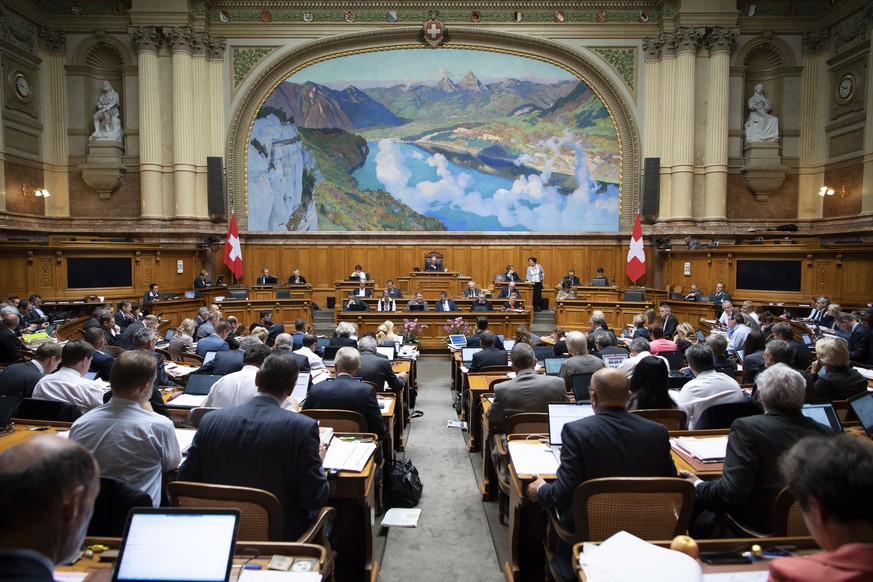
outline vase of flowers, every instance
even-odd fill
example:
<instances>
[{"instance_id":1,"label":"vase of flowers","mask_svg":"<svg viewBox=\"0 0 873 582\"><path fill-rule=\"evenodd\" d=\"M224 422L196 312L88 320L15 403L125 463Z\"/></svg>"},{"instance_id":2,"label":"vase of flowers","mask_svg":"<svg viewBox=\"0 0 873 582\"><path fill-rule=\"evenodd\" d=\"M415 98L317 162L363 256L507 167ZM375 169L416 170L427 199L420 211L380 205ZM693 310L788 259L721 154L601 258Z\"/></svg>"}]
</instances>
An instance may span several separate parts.
<instances>
[{"instance_id":1,"label":"vase of flowers","mask_svg":"<svg viewBox=\"0 0 873 582\"><path fill-rule=\"evenodd\" d=\"M462 335L466 336L471 334L472 326L466 323L461 316L447 320L447 324L443 326L446 333L446 337L442 337L445 344L450 344L450 335Z\"/></svg>"},{"instance_id":2,"label":"vase of flowers","mask_svg":"<svg viewBox=\"0 0 873 582\"><path fill-rule=\"evenodd\" d=\"M417 318L413 320L404 319L402 330L403 344L420 344L420 333L429 326L419 323Z\"/></svg>"}]
</instances>

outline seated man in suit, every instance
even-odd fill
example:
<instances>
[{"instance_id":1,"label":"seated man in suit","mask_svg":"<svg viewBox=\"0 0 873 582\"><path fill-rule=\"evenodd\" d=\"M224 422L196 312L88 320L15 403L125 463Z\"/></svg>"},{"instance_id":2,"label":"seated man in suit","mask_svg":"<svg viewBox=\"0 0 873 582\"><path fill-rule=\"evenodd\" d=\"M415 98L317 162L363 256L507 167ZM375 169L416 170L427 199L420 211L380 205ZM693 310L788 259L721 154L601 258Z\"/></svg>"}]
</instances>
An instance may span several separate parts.
<instances>
[{"instance_id":1,"label":"seated man in suit","mask_svg":"<svg viewBox=\"0 0 873 582\"><path fill-rule=\"evenodd\" d=\"M163 399L160 389L161 386L179 386L169 376L166 372L165 363L161 354L154 351L157 340L157 336L155 330L148 328L141 328L134 335L134 349L145 351L150 354L156 362L157 372L153 385L152 395L149 403L153 411L164 416L169 417L169 413ZM105 403L112 394L108 391L104 396Z\"/></svg>"},{"instance_id":2,"label":"seated man in suit","mask_svg":"<svg viewBox=\"0 0 873 582\"><path fill-rule=\"evenodd\" d=\"M196 354L203 358L208 351L228 351L229 347L225 340L230 331L230 327L228 323L220 320L215 326L214 331L208 336L197 341Z\"/></svg>"},{"instance_id":3,"label":"seated man in suit","mask_svg":"<svg viewBox=\"0 0 873 582\"><path fill-rule=\"evenodd\" d=\"M850 360L854 362L869 365L873 364L873 335L870 330L850 313L842 312L836 318L836 325L844 332L849 334L848 346L850 354ZM774 325L774 335L777 328L779 324Z\"/></svg>"},{"instance_id":4,"label":"seated man in suit","mask_svg":"<svg viewBox=\"0 0 873 582\"><path fill-rule=\"evenodd\" d=\"M149 290L143 295L142 302L143 304L152 303L160 300L159 287L157 283L151 283L149 286Z\"/></svg>"},{"instance_id":5,"label":"seated man in suit","mask_svg":"<svg viewBox=\"0 0 873 582\"><path fill-rule=\"evenodd\" d=\"M360 298L365 298L372 297L372 290L367 287L367 281L363 280L359 280L359 287L355 290L354 295Z\"/></svg>"},{"instance_id":6,"label":"seated man in suit","mask_svg":"<svg viewBox=\"0 0 873 582\"><path fill-rule=\"evenodd\" d=\"M407 373L403 372L396 374L393 370L391 363L387 357L377 352L377 341L374 334L369 333L361 337L358 343L358 347L360 354L360 375L363 380L374 383L377 387L377 391L383 391L386 384L391 391L398 393L402 390L406 383Z\"/></svg>"},{"instance_id":7,"label":"seated man in suit","mask_svg":"<svg viewBox=\"0 0 873 582\"><path fill-rule=\"evenodd\" d=\"M115 362L115 358L101 351L106 345L105 337L101 329L95 328L91 328L84 331L84 341L88 343L93 347L94 351L89 371L97 373L97 377L105 381L109 381L111 370Z\"/></svg>"},{"instance_id":8,"label":"seated man in suit","mask_svg":"<svg viewBox=\"0 0 873 582\"><path fill-rule=\"evenodd\" d=\"M731 426L722 478L705 482L689 472L683 470L680 474L694 485L701 508L712 512L727 511L742 525L763 533L772 532L772 508L777 495L785 484L779 472L779 458L799 440L806 436L818 436L832 434L828 428L804 416L800 411L804 401L806 382L800 373L783 364L774 364L759 374L756 379L758 397L765 413L736 419ZM708 524L714 516L704 515L694 521L700 534L708 534Z\"/></svg>"},{"instance_id":9,"label":"seated man in suit","mask_svg":"<svg viewBox=\"0 0 873 582\"><path fill-rule=\"evenodd\" d=\"M390 298L395 299L402 298L403 296L401 290L394 285L394 281L392 279L388 279L386 282L385 290Z\"/></svg>"},{"instance_id":10,"label":"seated man in suit","mask_svg":"<svg viewBox=\"0 0 873 582\"><path fill-rule=\"evenodd\" d=\"M469 372L477 372L488 366L504 366L508 365L508 356L505 350L494 347L496 336L491 332L486 330L479 333L479 344L482 349L473 355L472 362L469 368Z\"/></svg>"},{"instance_id":11,"label":"seated man in suit","mask_svg":"<svg viewBox=\"0 0 873 582\"><path fill-rule=\"evenodd\" d=\"M522 279L515 270L513 265L507 265L506 270L503 276L503 280L506 282L518 282Z\"/></svg>"},{"instance_id":12,"label":"seated man in suit","mask_svg":"<svg viewBox=\"0 0 873 582\"><path fill-rule=\"evenodd\" d=\"M149 401L157 371L155 359L148 353L140 350L122 352L113 368L111 379L112 399L74 422L69 433L69 439L87 447L95 457L103 475L120 480L150 495L154 507L160 506L162 494L162 481L164 474L176 470L181 460L181 453L172 420L146 409L145 405Z\"/></svg>"},{"instance_id":13,"label":"seated man in suit","mask_svg":"<svg viewBox=\"0 0 873 582\"><path fill-rule=\"evenodd\" d=\"M699 286L695 283L693 283L689 292L685 297L685 301L703 302L707 301L708 298L699 290Z\"/></svg>"},{"instance_id":14,"label":"seated man in suit","mask_svg":"<svg viewBox=\"0 0 873 582\"><path fill-rule=\"evenodd\" d=\"M694 378L683 386L680 391L670 391L670 395L677 404L680 409L686 411L689 430L693 430L694 426L704 411L712 405L744 402L746 398L740 386L732 376L716 371L714 362L712 349L707 344L696 344L687 348L685 354L689 366Z\"/></svg>"},{"instance_id":15,"label":"seated man in suit","mask_svg":"<svg viewBox=\"0 0 873 582\"><path fill-rule=\"evenodd\" d=\"M256 335L247 335L239 342L239 346L237 350L220 351L208 362L204 364L198 369L191 374L219 375L223 376L229 374L240 371L244 365L244 360L243 355L247 349L264 344Z\"/></svg>"},{"instance_id":16,"label":"seated man in suit","mask_svg":"<svg viewBox=\"0 0 873 582\"><path fill-rule=\"evenodd\" d=\"M362 301L360 297L353 291L348 291L347 298L343 303L343 311L369 311L370 309L368 304ZM361 282L364 283L363 279Z\"/></svg>"},{"instance_id":17,"label":"seated man in suit","mask_svg":"<svg viewBox=\"0 0 873 582\"><path fill-rule=\"evenodd\" d=\"M575 374L588 373L593 373L605 366L603 359L589 354L588 347L587 336L583 333L577 331L573 331L567 334L565 341L571 357L565 360L562 364L557 377L564 379L565 384L565 388L568 393L572 391L571 376Z\"/></svg>"},{"instance_id":18,"label":"seated man in suit","mask_svg":"<svg viewBox=\"0 0 873 582\"><path fill-rule=\"evenodd\" d=\"M474 281L468 281L468 288L464 290L463 296L464 298L473 299L477 298L481 290L477 288Z\"/></svg>"},{"instance_id":19,"label":"seated man in suit","mask_svg":"<svg viewBox=\"0 0 873 582\"><path fill-rule=\"evenodd\" d=\"M71 563L81 551L100 485L100 470L91 454L81 445L53 435L39 435L11 447L0 456L0 512L4 516L0 523L0 578L11 581L54 582L53 566ZM39 484L39 492L34 492L34 484Z\"/></svg>"},{"instance_id":20,"label":"seated man in suit","mask_svg":"<svg viewBox=\"0 0 873 582\"><path fill-rule=\"evenodd\" d=\"M659 309L660 318L663 319L663 323L662 327L663 331L663 336L671 341L675 334L676 328L678 325L678 320L672 313L670 305L666 304L662 304Z\"/></svg>"},{"instance_id":21,"label":"seated man in suit","mask_svg":"<svg viewBox=\"0 0 873 582\"><path fill-rule=\"evenodd\" d=\"M723 282L720 281L716 283L714 292L709 296L709 302L710 302L718 306L722 305L723 301L731 301L731 295L725 291L725 287Z\"/></svg>"},{"instance_id":22,"label":"seated man in suit","mask_svg":"<svg viewBox=\"0 0 873 582\"><path fill-rule=\"evenodd\" d=\"M268 347L262 344L249 346L241 355L243 365L241 369L226 375L213 384L203 406L225 408L246 403L254 397L257 393L256 376L264 361L272 352ZM296 411L299 407L294 400L290 398L281 403L282 408Z\"/></svg>"},{"instance_id":23,"label":"seated man in suit","mask_svg":"<svg viewBox=\"0 0 873 582\"><path fill-rule=\"evenodd\" d=\"M288 284L307 284L306 278L302 276L299 267L293 271L292 277L291 275L288 280Z\"/></svg>"},{"instance_id":24,"label":"seated man in suit","mask_svg":"<svg viewBox=\"0 0 873 582\"><path fill-rule=\"evenodd\" d=\"M123 301L118 304L118 309L114 315L114 320L116 325L121 333L125 330L127 326L137 320L137 318L133 312L132 303L129 301Z\"/></svg>"},{"instance_id":25,"label":"seated man in suit","mask_svg":"<svg viewBox=\"0 0 873 582\"><path fill-rule=\"evenodd\" d=\"M608 285L608 278L605 276L603 268L597 268L595 277L591 280L593 285L600 285L604 286Z\"/></svg>"},{"instance_id":26,"label":"seated man in suit","mask_svg":"<svg viewBox=\"0 0 873 582\"><path fill-rule=\"evenodd\" d=\"M481 311L485 312L489 311L493 311L493 307L490 301L486 300L484 292L480 290L477 297L478 299L471 304L471 311L474 312Z\"/></svg>"},{"instance_id":27,"label":"seated man in suit","mask_svg":"<svg viewBox=\"0 0 873 582\"><path fill-rule=\"evenodd\" d=\"M34 387L33 398L75 404L84 413L102 404L103 400L104 386L102 382L89 380L83 376L88 371L94 350L89 343L77 340L71 340L66 343L62 349L61 356L61 368L56 372L42 377Z\"/></svg>"},{"instance_id":28,"label":"seated man in suit","mask_svg":"<svg viewBox=\"0 0 873 582\"><path fill-rule=\"evenodd\" d=\"M503 287L497 297L500 298L508 298L514 293L517 295L518 292L516 288L516 284L514 280L510 280L507 285Z\"/></svg>"},{"instance_id":29,"label":"seated man in suit","mask_svg":"<svg viewBox=\"0 0 873 582\"><path fill-rule=\"evenodd\" d=\"M268 268L264 268L261 276L257 278L257 285L272 285L277 284L278 280L275 276L271 276Z\"/></svg>"},{"instance_id":30,"label":"seated man in suit","mask_svg":"<svg viewBox=\"0 0 873 582\"><path fill-rule=\"evenodd\" d=\"M807 370L812 362L812 353L805 343L795 338L794 330L790 323L782 321L773 325L771 329L773 339L781 340L785 341L795 349L795 358L792 363L792 367L798 370L803 371ZM853 358L851 354L852 350L852 341L850 337L849 343L850 355L851 360L867 364L873 363L873 360L856 359L856 357L862 357L860 351L855 352ZM868 338L870 334L869 330L864 329ZM863 328L863 326L859 324L859 327Z\"/></svg>"},{"instance_id":31,"label":"seated man in suit","mask_svg":"<svg viewBox=\"0 0 873 582\"><path fill-rule=\"evenodd\" d=\"M314 335L310 333L303 336L302 345L299 349L294 350L294 353L301 355L307 358L312 371L322 370L326 367L321 357L316 352L318 342L318 338Z\"/></svg>"},{"instance_id":32,"label":"seated man in suit","mask_svg":"<svg viewBox=\"0 0 873 582\"><path fill-rule=\"evenodd\" d=\"M145 328L156 330L160 322L156 315L146 315L141 322L139 321L131 323L119 337L118 342L119 345L126 350L134 349L134 344L133 337L138 330ZM106 335L105 330L103 335Z\"/></svg>"},{"instance_id":33,"label":"seated man in suit","mask_svg":"<svg viewBox=\"0 0 873 582\"><path fill-rule=\"evenodd\" d=\"M448 298L446 291L441 291L439 295L439 300L435 304L435 311L441 311L445 312L452 311L458 311L457 307L454 301Z\"/></svg>"},{"instance_id":34,"label":"seated man in suit","mask_svg":"<svg viewBox=\"0 0 873 582\"><path fill-rule=\"evenodd\" d=\"M210 312L207 316L206 322L199 326L196 333L196 337L198 342L202 339L207 337L213 333L216 325L222 318L220 312Z\"/></svg>"},{"instance_id":35,"label":"seated man in suit","mask_svg":"<svg viewBox=\"0 0 873 582\"><path fill-rule=\"evenodd\" d=\"M571 286L576 286L580 285L580 279L576 275L575 269L571 268L566 276L562 279L561 284L566 283Z\"/></svg>"},{"instance_id":36,"label":"seated man in suit","mask_svg":"<svg viewBox=\"0 0 873 582\"><path fill-rule=\"evenodd\" d=\"M31 398L35 385L44 375L54 372L61 360L61 345L55 342L46 342L39 346L31 360L10 365L0 372L0 394L17 395L23 398Z\"/></svg>"},{"instance_id":37,"label":"seated man in suit","mask_svg":"<svg viewBox=\"0 0 873 582\"><path fill-rule=\"evenodd\" d=\"M555 507L563 525L571 531L575 529L572 511L572 498L577 486L591 479L609 477L676 477L676 469L672 458L667 429L662 425L628 412L626 408L630 395L627 378L618 369L606 368L594 373L591 382L591 396L594 415L564 425L561 435L562 440L561 461L555 481L547 484L539 475L527 488L527 497L545 507ZM566 579L573 579L570 548L559 539L551 566Z\"/></svg>"},{"instance_id":38,"label":"seated man in suit","mask_svg":"<svg viewBox=\"0 0 873 582\"><path fill-rule=\"evenodd\" d=\"M428 311L428 305L424 298L422 291L418 291L415 295L414 299L410 300L407 304L406 311Z\"/></svg>"},{"instance_id":39,"label":"seated man in suit","mask_svg":"<svg viewBox=\"0 0 873 582\"><path fill-rule=\"evenodd\" d=\"M276 337L274 345L274 351L290 351L296 360L298 365L299 372L310 372L311 368L309 360L305 355L294 353L293 346L293 340L291 334L283 333Z\"/></svg>"},{"instance_id":40,"label":"seated man in suit","mask_svg":"<svg viewBox=\"0 0 873 582\"><path fill-rule=\"evenodd\" d=\"M15 332L20 320L20 316L16 313L8 313L3 315L0 321L0 364L6 365L16 362L20 357L22 346L21 341Z\"/></svg>"},{"instance_id":41,"label":"seated man in suit","mask_svg":"<svg viewBox=\"0 0 873 582\"><path fill-rule=\"evenodd\" d=\"M481 333L488 329L489 323L487 316L478 316L476 320L476 325L477 329L475 334L466 338L467 340L467 347L473 348L477 347L481 347L480 341ZM504 351L504 345L498 336L494 335L495 340L494 343L494 347Z\"/></svg>"},{"instance_id":42,"label":"seated man in suit","mask_svg":"<svg viewBox=\"0 0 873 582\"><path fill-rule=\"evenodd\" d=\"M511 311L522 310L524 309L523 304L518 298L517 294L514 292L509 295L507 301L502 302L502 311Z\"/></svg>"},{"instance_id":43,"label":"seated man in suit","mask_svg":"<svg viewBox=\"0 0 873 582\"><path fill-rule=\"evenodd\" d=\"M873 508L866 493L873 490L873 449L868 442L849 436L841 435L833 438L825 437L805 438L793 446L781 460L780 466L784 481L799 503L803 516L815 541L825 551L805 557L778 558L770 564L770 580L777 582L797 581L810 582L829 579L838 571L840 579L873 580Z\"/></svg>"},{"instance_id":44,"label":"seated man in suit","mask_svg":"<svg viewBox=\"0 0 873 582\"><path fill-rule=\"evenodd\" d=\"M375 433L381 442L386 434L386 429L377 400L376 391L372 385L353 379L359 374L361 355L355 348L343 347L337 353L335 360L336 379L325 381L311 386L304 404L304 409L333 409L348 410L360 413L367 420L367 432Z\"/></svg>"},{"instance_id":45,"label":"seated man in suit","mask_svg":"<svg viewBox=\"0 0 873 582\"><path fill-rule=\"evenodd\" d=\"M265 359L256 377L258 394L245 404L212 412L202 419L186 460L179 470L178 480L251 487L270 491L279 499L283 513L283 540L295 541L306 529L315 515L326 503L328 496L328 484L322 464L325 452L320 443L317 421L281 408L281 404L293 391L298 375L296 360L290 352L276 352Z\"/></svg>"},{"instance_id":46,"label":"seated man in suit","mask_svg":"<svg viewBox=\"0 0 873 582\"><path fill-rule=\"evenodd\" d=\"M306 329L308 325L307 319L299 318L294 321L295 332L292 336L293 344L293 348L295 351L300 349L303 344L303 338L306 333Z\"/></svg>"},{"instance_id":47,"label":"seated man in suit","mask_svg":"<svg viewBox=\"0 0 873 582\"><path fill-rule=\"evenodd\" d=\"M431 272L441 272L444 270L442 261L435 255L431 255L425 263L424 267L424 271Z\"/></svg>"}]
</instances>

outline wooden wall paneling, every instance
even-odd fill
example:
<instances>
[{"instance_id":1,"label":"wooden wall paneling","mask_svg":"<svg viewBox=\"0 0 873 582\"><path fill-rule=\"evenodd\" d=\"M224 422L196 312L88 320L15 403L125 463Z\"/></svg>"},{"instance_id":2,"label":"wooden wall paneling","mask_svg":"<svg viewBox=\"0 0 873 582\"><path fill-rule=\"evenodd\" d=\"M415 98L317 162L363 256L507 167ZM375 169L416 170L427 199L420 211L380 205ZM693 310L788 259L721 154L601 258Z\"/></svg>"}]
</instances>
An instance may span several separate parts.
<instances>
[{"instance_id":1,"label":"wooden wall paneling","mask_svg":"<svg viewBox=\"0 0 873 582\"><path fill-rule=\"evenodd\" d=\"M31 272L34 270L34 265L26 260L23 252L12 255L6 255L0 256L0 273L2 273L0 280L3 289L3 293L1 299L14 295L26 298L28 295L28 290L35 288L29 281Z\"/></svg>"},{"instance_id":2,"label":"wooden wall paneling","mask_svg":"<svg viewBox=\"0 0 873 582\"><path fill-rule=\"evenodd\" d=\"M840 302L844 305L857 304L867 305L873 302L873 261L871 255L853 254L848 253L843 255L837 255L835 262L835 271L840 282L836 296L840 298Z\"/></svg>"}]
</instances>

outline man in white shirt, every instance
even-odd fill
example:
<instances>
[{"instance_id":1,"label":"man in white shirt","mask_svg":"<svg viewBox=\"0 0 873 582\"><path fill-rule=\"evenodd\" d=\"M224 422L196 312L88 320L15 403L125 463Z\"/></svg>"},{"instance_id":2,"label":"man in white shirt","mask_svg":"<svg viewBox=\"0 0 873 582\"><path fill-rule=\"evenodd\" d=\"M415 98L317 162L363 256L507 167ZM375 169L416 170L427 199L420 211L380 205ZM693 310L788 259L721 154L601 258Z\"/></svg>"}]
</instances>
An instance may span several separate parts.
<instances>
[{"instance_id":1,"label":"man in white shirt","mask_svg":"<svg viewBox=\"0 0 873 582\"><path fill-rule=\"evenodd\" d=\"M53 374L46 375L38 381L34 389L33 398L75 404L84 413L103 404L104 385L102 382L89 380L83 376L89 370L94 350L90 345L83 341L71 340L63 347L61 357L61 369Z\"/></svg>"},{"instance_id":2,"label":"man in white shirt","mask_svg":"<svg viewBox=\"0 0 873 582\"><path fill-rule=\"evenodd\" d=\"M326 368L321 358L315 353L314 349L317 345L317 337L312 334L304 334L302 341L302 347L294 352L295 353L305 356L310 362L310 367L312 371L320 370Z\"/></svg>"},{"instance_id":3,"label":"man in white shirt","mask_svg":"<svg viewBox=\"0 0 873 582\"><path fill-rule=\"evenodd\" d=\"M745 398L743 391L735 379L725 374L715 371L712 350L704 344L691 345L686 351L685 355L692 372L696 377L687 383L680 391L669 391L670 395L681 409L686 412L688 419L688 429L693 430L703 411L709 407L718 404L743 402Z\"/></svg>"},{"instance_id":4,"label":"man in white shirt","mask_svg":"<svg viewBox=\"0 0 873 582\"><path fill-rule=\"evenodd\" d=\"M211 388L204 404L207 407L226 408L240 405L249 402L257 393L257 376L264 361L272 352L266 345L257 345L247 349L243 356L243 367L240 371L227 374L217 381ZM289 398L282 405L282 409L297 410L297 403Z\"/></svg>"},{"instance_id":5,"label":"man in white shirt","mask_svg":"<svg viewBox=\"0 0 873 582\"><path fill-rule=\"evenodd\" d=\"M631 357L625 360L616 368L620 370L627 376L628 380L632 378L634 370L639 361L648 356L654 356L650 351L650 342L642 337L636 337L631 341L630 348ZM664 358L660 356L655 356L664 361L668 369L670 369L669 362Z\"/></svg>"},{"instance_id":6,"label":"man in white shirt","mask_svg":"<svg viewBox=\"0 0 873 582\"><path fill-rule=\"evenodd\" d=\"M152 388L157 372L156 360L146 351L134 350L120 354L111 371L112 397L109 402L98 407L74 422L70 430L69 438L88 448L97 460L103 476L115 478L149 494L155 507L160 506L163 474L175 470L181 462L181 452L172 420L144 408L152 394Z\"/></svg>"},{"instance_id":7,"label":"man in white shirt","mask_svg":"<svg viewBox=\"0 0 873 582\"><path fill-rule=\"evenodd\" d=\"M722 312L718 320L718 324L724 327L728 327L729 317L733 310L732 301L726 300L722 302Z\"/></svg>"},{"instance_id":8,"label":"man in white shirt","mask_svg":"<svg viewBox=\"0 0 873 582\"><path fill-rule=\"evenodd\" d=\"M737 350L741 350L749 334L752 330L746 323L745 315L734 310L729 317L728 322L728 336L729 340L728 351L731 354L736 354Z\"/></svg>"}]
</instances>

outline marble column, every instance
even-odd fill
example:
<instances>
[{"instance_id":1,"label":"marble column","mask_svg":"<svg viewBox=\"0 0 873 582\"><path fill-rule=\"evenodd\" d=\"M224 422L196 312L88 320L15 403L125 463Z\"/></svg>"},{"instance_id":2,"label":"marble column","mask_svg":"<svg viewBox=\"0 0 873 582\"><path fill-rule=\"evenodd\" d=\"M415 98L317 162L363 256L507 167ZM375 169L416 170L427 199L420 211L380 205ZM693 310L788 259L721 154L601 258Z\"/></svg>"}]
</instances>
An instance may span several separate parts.
<instances>
[{"instance_id":1,"label":"marble column","mask_svg":"<svg viewBox=\"0 0 873 582\"><path fill-rule=\"evenodd\" d=\"M656 105L658 104L660 87L660 69L659 62L661 58L661 42L657 39L643 39L643 50L645 61L644 68L645 90L643 103L646 111L644 121L643 146L643 158L660 157L662 140L661 133L661 119L657 112Z\"/></svg>"},{"instance_id":2,"label":"marble column","mask_svg":"<svg viewBox=\"0 0 873 582\"><path fill-rule=\"evenodd\" d=\"M713 29L704 41L709 52L708 95L704 156L704 179L705 185L702 218L713 220L726 220L728 165L728 135L730 55L739 32L738 30L722 27ZM701 218L701 212L696 212L694 217Z\"/></svg>"},{"instance_id":3,"label":"marble column","mask_svg":"<svg viewBox=\"0 0 873 582\"><path fill-rule=\"evenodd\" d=\"M870 113L873 109L873 80L868 69L866 79L865 110L867 114L864 127L864 144L861 210L862 215L873 215L873 117ZM868 5L865 9L865 17L868 23L868 33L873 19L873 6ZM868 45L873 48L873 35L867 35L871 37Z\"/></svg>"},{"instance_id":4,"label":"marble column","mask_svg":"<svg viewBox=\"0 0 873 582\"><path fill-rule=\"evenodd\" d=\"M161 159L162 135L159 65L158 53L162 42L161 36L155 26L129 27L129 34L138 51L139 121L139 134L140 156L139 165L140 179L141 217L162 217L166 214L163 201L163 180Z\"/></svg>"},{"instance_id":5,"label":"marble column","mask_svg":"<svg viewBox=\"0 0 873 582\"><path fill-rule=\"evenodd\" d=\"M674 91L676 80L676 55L677 43L674 35L661 35L660 39L661 43L662 57L660 68L659 106L653 108L653 112L660 116L660 136L662 137L659 218L663 219L671 217L672 182L673 144Z\"/></svg>"},{"instance_id":6,"label":"marble column","mask_svg":"<svg viewBox=\"0 0 873 582\"><path fill-rule=\"evenodd\" d=\"M52 195L45 200L45 212L47 216L62 217L70 217L69 175L67 169L69 153L67 130L68 125L65 59L66 43L65 33L40 28L38 32L39 51L42 62L39 80L40 109L42 114L43 128L41 135L44 171L43 185Z\"/></svg>"},{"instance_id":7,"label":"marble column","mask_svg":"<svg viewBox=\"0 0 873 582\"><path fill-rule=\"evenodd\" d=\"M194 97L202 94L202 88L194 85L193 70L192 45L195 33L188 27L165 27L162 31L171 48L172 56L173 136L173 183L175 207L174 212L175 217L196 218L195 130Z\"/></svg>"},{"instance_id":8,"label":"marble column","mask_svg":"<svg viewBox=\"0 0 873 582\"><path fill-rule=\"evenodd\" d=\"M671 121L673 133L671 212L671 219L692 219L694 176L695 115L695 66L697 50L704 35L704 29L680 28L675 33L677 43L675 71L675 82L672 88L675 102L675 107Z\"/></svg>"},{"instance_id":9,"label":"marble column","mask_svg":"<svg viewBox=\"0 0 873 582\"><path fill-rule=\"evenodd\" d=\"M801 129L799 149L799 157L797 203L798 219L808 219L821 218L823 214L824 199L816 194L823 184L827 157L826 145L827 141L825 128L827 123L831 97L828 91L821 89L828 86L828 33L826 29L804 33L802 40L803 62L801 81L801 96L799 125Z\"/></svg>"},{"instance_id":10,"label":"marble column","mask_svg":"<svg viewBox=\"0 0 873 582\"><path fill-rule=\"evenodd\" d=\"M224 157L225 149L225 97L224 62L226 40L210 37L207 46L207 71L209 115L207 126L208 130L206 140L206 155L212 157ZM226 213L229 217L231 209L227 201Z\"/></svg>"},{"instance_id":11,"label":"marble column","mask_svg":"<svg viewBox=\"0 0 873 582\"><path fill-rule=\"evenodd\" d=\"M207 153L208 120L210 116L210 109L208 105L208 97L200 90L199 95L201 105L193 109L194 117L194 156L196 217L208 217L207 174L206 159ZM207 33L194 33L192 39L192 55L193 87L207 88L207 65L206 54L208 39Z\"/></svg>"}]
</instances>

